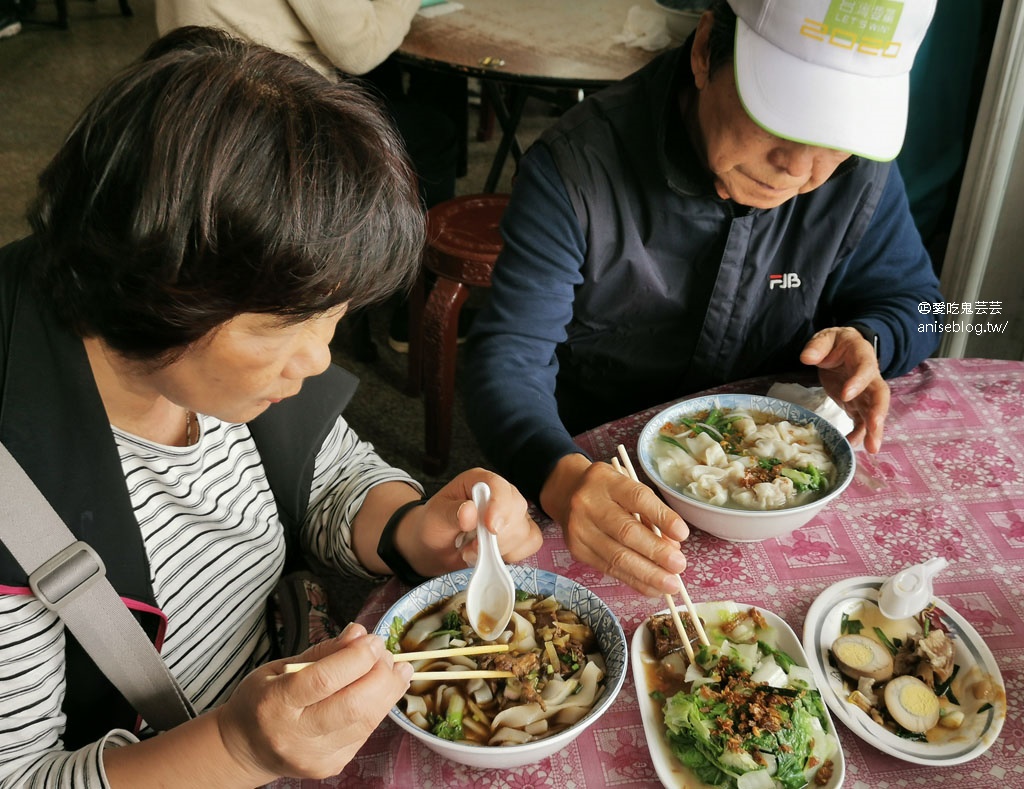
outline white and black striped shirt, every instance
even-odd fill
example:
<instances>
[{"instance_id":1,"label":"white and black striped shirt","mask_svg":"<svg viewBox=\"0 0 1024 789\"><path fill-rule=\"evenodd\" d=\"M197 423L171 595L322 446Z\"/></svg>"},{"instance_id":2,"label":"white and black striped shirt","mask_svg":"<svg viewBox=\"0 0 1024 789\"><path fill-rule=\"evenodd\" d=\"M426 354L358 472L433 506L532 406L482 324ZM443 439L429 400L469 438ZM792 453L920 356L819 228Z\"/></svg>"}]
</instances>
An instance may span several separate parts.
<instances>
[{"instance_id":1,"label":"white and black striped shirt","mask_svg":"<svg viewBox=\"0 0 1024 789\"><path fill-rule=\"evenodd\" d=\"M203 415L200 442L187 448L157 445L114 429L131 502L140 526L156 601L169 620L162 652L166 664L198 711L223 703L244 676L268 657L269 641L264 618L265 602L281 574L285 553L283 529L256 446L246 425L225 423ZM101 758L102 748L134 743L136 737L123 730L112 731L101 740L74 752L63 751L64 629L58 617L32 597L0 594L0 789L34 787L107 787ZM317 455L309 508L302 532L303 549L320 561L361 577L372 577L358 562L351 545L351 523L371 487L395 479L421 489L405 472L387 465L340 417Z\"/></svg>"}]
</instances>

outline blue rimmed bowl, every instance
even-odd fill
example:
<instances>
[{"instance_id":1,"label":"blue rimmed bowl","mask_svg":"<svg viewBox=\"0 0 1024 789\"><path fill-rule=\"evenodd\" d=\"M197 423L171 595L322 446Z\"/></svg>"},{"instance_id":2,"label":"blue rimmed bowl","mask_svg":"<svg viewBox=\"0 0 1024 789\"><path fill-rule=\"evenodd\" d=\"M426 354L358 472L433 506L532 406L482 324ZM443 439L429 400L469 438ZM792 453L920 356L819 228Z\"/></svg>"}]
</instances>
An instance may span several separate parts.
<instances>
[{"instance_id":1,"label":"blue rimmed bowl","mask_svg":"<svg viewBox=\"0 0 1024 789\"><path fill-rule=\"evenodd\" d=\"M722 539L737 542L754 542L785 535L805 525L840 496L853 479L855 471L855 461L852 447L845 437L826 419L805 408L777 398L747 394L718 394L684 400L672 405L660 412L647 423L638 440L637 455L644 472L661 493L665 501L691 525ZM803 504L774 510L749 510L711 504L681 492L660 476L656 463L654 447L661 427L668 422L678 423L682 417L690 417L713 408L755 411L799 425L811 424L816 428L832 458L836 471L832 486L823 496Z\"/></svg>"},{"instance_id":2,"label":"blue rimmed bowl","mask_svg":"<svg viewBox=\"0 0 1024 789\"><path fill-rule=\"evenodd\" d=\"M604 691L587 715L571 726L551 736L522 744L488 747L448 741L419 728L396 706L388 713L392 720L426 746L440 755L468 766L492 769L504 769L536 762L564 748L604 714L617 697L626 675L628 645L621 624L606 603L589 589L567 578L545 570L512 564L509 568L517 589L530 594L553 596L563 608L572 611L593 630L606 666ZM392 605L372 631L386 639L395 616L407 623L425 610L465 589L472 574L471 568L435 578L412 589Z\"/></svg>"}]
</instances>

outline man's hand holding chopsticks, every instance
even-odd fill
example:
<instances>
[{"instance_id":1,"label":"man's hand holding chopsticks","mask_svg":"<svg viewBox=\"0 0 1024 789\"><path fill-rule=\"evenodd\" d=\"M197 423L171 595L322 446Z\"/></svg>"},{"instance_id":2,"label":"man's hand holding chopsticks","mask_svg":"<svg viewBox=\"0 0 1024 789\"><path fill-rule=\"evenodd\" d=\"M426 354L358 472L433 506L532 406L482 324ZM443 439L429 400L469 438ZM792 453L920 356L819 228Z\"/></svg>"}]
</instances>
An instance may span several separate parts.
<instances>
[{"instance_id":1,"label":"man's hand holding chopsticks","mask_svg":"<svg viewBox=\"0 0 1024 789\"><path fill-rule=\"evenodd\" d=\"M602 462L593 463L583 455L570 455L560 459L541 492L541 504L546 513L561 526L572 556L629 585L641 593L650 597L678 593L680 586L679 574L685 569L686 559L679 546L689 533L686 523L648 487L618 473L610 464ZM663 536L656 536L650 525L657 526Z\"/></svg>"}]
</instances>

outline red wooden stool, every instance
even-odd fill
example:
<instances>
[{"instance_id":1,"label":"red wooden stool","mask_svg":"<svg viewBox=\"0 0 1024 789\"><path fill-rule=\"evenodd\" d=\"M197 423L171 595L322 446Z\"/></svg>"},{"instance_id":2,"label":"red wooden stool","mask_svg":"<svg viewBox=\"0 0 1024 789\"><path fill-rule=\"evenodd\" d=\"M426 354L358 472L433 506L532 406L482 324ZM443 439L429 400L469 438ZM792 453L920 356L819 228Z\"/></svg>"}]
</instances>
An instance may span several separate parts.
<instances>
[{"instance_id":1,"label":"red wooden stool","mask_svg":"<svg viewBox=\"0 0 1024 789\"><path fill-rule=\"evenodd\" d=\"M447 466L450 452L459 313L468 296L470 287L489 287L493 265L503 245L498 226L509 198L506 194L478 194L457 197L434 206L427 212L425 249L422 270L409 298L409 334L408 387L410 394L424 393L425 417L425 454L423 468L429 474L438 474ZM430 272L437 278L428 296L426 272Z\"/></svg>"}]
</instances>

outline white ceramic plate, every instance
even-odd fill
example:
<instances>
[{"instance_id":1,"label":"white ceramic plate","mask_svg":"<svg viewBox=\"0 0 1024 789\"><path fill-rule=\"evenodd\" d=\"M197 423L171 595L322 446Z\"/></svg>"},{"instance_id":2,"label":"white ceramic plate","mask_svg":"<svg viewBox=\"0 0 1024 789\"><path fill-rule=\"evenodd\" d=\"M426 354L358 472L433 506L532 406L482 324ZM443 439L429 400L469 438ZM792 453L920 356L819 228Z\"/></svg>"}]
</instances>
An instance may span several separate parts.
<instances>
[{"instance_id":1,"label":"white ceramic plate","mask_svg":"<svg viewBox=\"0 0 1024 789\"><path fill-rule=\"evenodd\" d=\"M650 689L646 669L654 662L651 636L645 619L637 628L632 638L630 660L645 733L653 764L660 780L667 789L701 789L706 786L701 782L675 758L670 749L664 733L664 725L660 704L650 697ZM778 616L762 608L757 607L777 636L775 646L785 652L799 664L808 667L806 656L794 631ZM832 777L823 789L837 789L842 786L845 772L845 762L841 747L833 757L834 768ZM714 612L714 603L699 603L695 605L702 618L709 619ZM828 718L829 730L838 739L832 720ZM745 610L753 606L745 603L736 603ZM667 609L658 613L668 613Z\"/></svg>"},{"instance_id":2,"label":"white ceramic plate","mask_svg":"<svg viewBox=\"0 0 1024 789\"><path fill-rule=\"evenodd\" d=\"M1005 687L998 667L989 649L971 625L938 597L933 600L956 646L955 661L961 668L954 685L962 681L964 686L957 696L962 705L977 705L966 686L977 678L988 677L999 689L999 696L986 711L965 710L966 716L962 726L950 734L948 740L932 742L914 742L900 737L874 722L864 711L845 700L849 692L839 671L829 664L829 649L839 634L843 613L855 618L864 605L875 606L884 577L867 576L845 579L824 590L813 603L806 616L803 635L804 649L811 659L811 667L826 704L856 735L875 747L895 757L918 764L940 766L955 765L974 759L986 751L997 738L1006 717ZM899 627L906 633L921 632L915 620L901 620Z\"/></svg>"}]
</instances>

